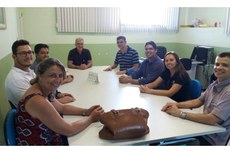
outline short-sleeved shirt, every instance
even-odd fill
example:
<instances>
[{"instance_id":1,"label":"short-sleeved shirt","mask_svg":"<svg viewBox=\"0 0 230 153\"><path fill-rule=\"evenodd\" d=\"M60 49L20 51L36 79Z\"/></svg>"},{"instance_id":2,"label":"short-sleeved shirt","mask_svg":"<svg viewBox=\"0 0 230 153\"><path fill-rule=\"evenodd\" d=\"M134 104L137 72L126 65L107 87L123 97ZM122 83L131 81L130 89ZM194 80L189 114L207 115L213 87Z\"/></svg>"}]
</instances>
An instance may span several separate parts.
<instances>
[{"instance_id":1,"label":"short-sleeved shirt","mask_svg":"<svg viewBox=\"0 0 230 153\"><path fill-rule=\"evenodd\" d=\"M18 103L27 89L31 86L30 84L30 80L35 78L36 76L36 75L33 70L29 69L29 72L25 71L22 70L16 67L12 67L12 68L8 74L5 81L5 87L6 93L8 100L12 102L17 109L17 107Z\"/></svg>"},{"instance_id":2,"label":"short-sleeved shirt","mask_svg":"<svg viewBox=\"0 0 230 153\"><path fill-rule=\"evenodd\" d=\"M162 60L156 55L151 61L149 59L145 59L141 64L140 68L135 72L131 75L132 79L138 79L139 84L143 84L141 85L147 84L154 81L163 71L164 69L164 65Z\"/></svg>"},{"instance_id":3,"label":"short-sleeved shirt","mask_svg":"<svg viewBox=\"0 0 230 153\"><path fill-rule=\"evenodd\" d=\"M86 64L87 65L89 60L92 60L91 54L89 50L84 48L82 51L82 52L80 55L79 52L78 53L77 48L73 48L75 49L70 50L68 56L68 61L73 61L73 64L79 66L82 64Z\"/></svg>"},{"instance_id":4,"label":"short-sleeved shirt","mask_svg":"<svg viewBox=\"0 0 230 153\"><path fill-rule=\"evenodd\" d=\"M38 119L33 117L25 110L25 106L29 99L33 97L34 96L38 95L43 96L39 93L34 93L30 95L29 95L24 99L22 99L19 103L16 115L15 123L16 127L16 139L17 145L63 145L61 135L56 133L50 129Z\"/></svg>"},{"instance_id":5,"label":"short-sleeved shirt","mask_svg":"<svg viewBox=\"0 0 230 153\"><path fill-rule=\"evenodd\" d=\"M120 71L126 70L127 69L133 67L134 64L139 64L139 56L137 51L133 49L128 46L127 52L123 53L119 50L116 55L115 61L114 62L115 64L119 64L120 66Z\"/></svg>"},{"instance_id":6,"label":"short-sleeved shirt","mask_svg":"<svg viewBox=\"0 0 230 153\"><path fill-rule=\"evenodd\" d=\"M178 102L185 101L190 99L190 86L191 80L188 74L187 73L186 71L185 74L183 77L180 77L178 73L173 75L172 78L169 71L167 70L166 70L159 76L164 80L163 85L163 89L169 90L172 86L174 83L179 84L182 86L180 90L171 97L174 100Z\"/></svg>"},{"instance_id":7,"label":"short-sleeved shirt","mask_svg":"<svg viewBox=\"0 0 230 153\"><path fill-rule=\"evenodd\" d=\"M203 112L205 114L211 113L213 114L222 120L222 122L218 124L226 129L226 132L219 133L207 135L203 136L207 141L213 145L225 145L225 144L227 140L230 135L230 79L228 79L222 82L215 81L211 84L208 87L204 93L198 98L204 103L204 107Z\"/></svg>"}]
</instances>

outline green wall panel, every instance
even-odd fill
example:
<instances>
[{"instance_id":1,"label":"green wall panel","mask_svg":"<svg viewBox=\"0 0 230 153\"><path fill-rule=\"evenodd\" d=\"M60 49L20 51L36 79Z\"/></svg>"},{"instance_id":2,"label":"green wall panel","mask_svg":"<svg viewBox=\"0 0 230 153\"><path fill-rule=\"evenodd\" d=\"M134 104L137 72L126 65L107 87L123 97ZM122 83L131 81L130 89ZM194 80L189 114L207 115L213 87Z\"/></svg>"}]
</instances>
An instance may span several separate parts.
<instances>
[{"instance_id":1,"label":"green wall panel","mask_svg":"<svg viewBox=\"0 0 230 153\"><path fill-rule=\"evenodd\" d=\"M4 85L5 79L8 73L11 68L13 63L13 58L12 60L11 54L0 60L0 70L1 74L0 75L0 116L0 145L5 145L4 134L4 130L3 132L4 126L4 120L7 113L10 108L10 104L9 106L5 93L5 90Z\"/></svg>"}]
</instances>

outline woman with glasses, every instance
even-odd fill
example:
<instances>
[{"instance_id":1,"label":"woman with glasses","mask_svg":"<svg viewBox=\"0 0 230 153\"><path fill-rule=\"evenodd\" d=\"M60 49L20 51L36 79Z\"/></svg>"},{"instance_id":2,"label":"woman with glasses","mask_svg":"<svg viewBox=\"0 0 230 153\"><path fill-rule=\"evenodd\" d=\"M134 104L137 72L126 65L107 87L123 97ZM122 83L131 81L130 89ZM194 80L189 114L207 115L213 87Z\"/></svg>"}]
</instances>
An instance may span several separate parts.
<instances>
[{"instance_id":1,"label":"woman with glasses","mask_svg":"<svg viewBox=\"0 0 230 153\"><path fill-rule=\"evenodd\" d=\"M178 102L184 101L190 99L190 84L191 80L183 65L180 61L178 56L175 52L171 51L172 52L167 52L165 56L164 57L164 61L165 69L162 73L155 81L150 83L146 85L141 85L140 87L140 91L141 93L145 93L157 95L167 96Z\"/></svg>"}]
</instances>

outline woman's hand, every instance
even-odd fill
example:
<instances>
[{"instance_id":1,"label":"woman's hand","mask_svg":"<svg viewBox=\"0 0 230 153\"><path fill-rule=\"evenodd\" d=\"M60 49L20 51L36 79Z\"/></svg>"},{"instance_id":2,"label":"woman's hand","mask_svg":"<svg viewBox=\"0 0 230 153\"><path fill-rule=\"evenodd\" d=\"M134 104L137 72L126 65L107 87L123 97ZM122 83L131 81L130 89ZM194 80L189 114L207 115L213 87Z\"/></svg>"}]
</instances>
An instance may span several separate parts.
<instances>
[{"instance_id":1,"label":"woman's hand","mask_svg":"<svg viewBox=\"0 0 230 153\"><path fill-rule=\"evenodd\" d=\"M96 105L91 107L86 111L86 115L88 115L89 112L89 116L93 117L92 118L92 121L95 122L99 121L100 117L104 112L103 108L99 105Z\"/></svg>"},{"instance_id":2,"label":"woman's hand","mask_svg":"<svg viewBox=\"0 0 230 153\"><path fill-rule=\"evenodd\" d=\"M151 90L153 90L144 85L141 85L139 88L140 92L142 93L146 93L151 94Z\"/></svg>"}]
</instances>

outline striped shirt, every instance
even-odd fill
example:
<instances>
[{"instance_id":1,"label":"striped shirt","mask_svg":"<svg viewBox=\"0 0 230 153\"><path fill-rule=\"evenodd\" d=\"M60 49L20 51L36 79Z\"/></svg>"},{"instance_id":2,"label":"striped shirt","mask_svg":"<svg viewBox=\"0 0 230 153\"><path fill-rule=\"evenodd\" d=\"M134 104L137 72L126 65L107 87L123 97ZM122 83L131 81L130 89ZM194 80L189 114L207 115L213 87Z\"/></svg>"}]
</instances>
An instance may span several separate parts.
<instances>
[{"instance_id":1,"label":"striped shirt","mask_svg":"<svg viewBox=\"0 0 230 153\"><path fill-rule=\"evenodd\" d=\"M119 64L120 66L120 71L126 70L127 69L133 67L134 64L138 64L139 62L139 56L137 51L133 49L128 46L127 52L123 53L119 50L116 55L115 61L114 62L115 64Z\"/></svg>"}]
</instances>

